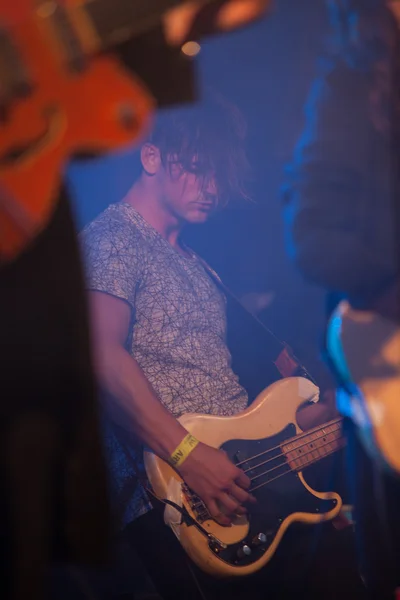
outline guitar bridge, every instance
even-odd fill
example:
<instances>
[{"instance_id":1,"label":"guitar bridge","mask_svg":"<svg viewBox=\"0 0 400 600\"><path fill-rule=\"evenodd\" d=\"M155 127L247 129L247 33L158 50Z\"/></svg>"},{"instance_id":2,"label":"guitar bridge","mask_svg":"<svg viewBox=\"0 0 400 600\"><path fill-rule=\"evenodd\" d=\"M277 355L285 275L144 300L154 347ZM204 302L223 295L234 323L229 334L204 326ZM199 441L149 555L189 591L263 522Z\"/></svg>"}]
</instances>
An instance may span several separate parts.
<instances>
[{"instance_id":1,"label":"guitar bridge","mask_svg":"<svg viewBox=\"0 0 400 600\"><path fill-rule=\"evenodd\" d=\"M186 484L182 484L182 491L194 514L197 521L201 524L206 521L212 518L206 506L199 496L192 491Z\"/></svg>"}]
</instances>

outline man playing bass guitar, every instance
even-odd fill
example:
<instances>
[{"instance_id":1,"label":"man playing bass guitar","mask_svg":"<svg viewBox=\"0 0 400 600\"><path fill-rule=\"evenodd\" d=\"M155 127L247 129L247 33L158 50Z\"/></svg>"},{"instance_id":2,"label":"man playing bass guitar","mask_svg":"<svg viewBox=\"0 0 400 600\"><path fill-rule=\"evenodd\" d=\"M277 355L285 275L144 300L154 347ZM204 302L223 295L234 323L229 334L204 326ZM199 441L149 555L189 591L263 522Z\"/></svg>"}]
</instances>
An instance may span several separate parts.
<instances>
[{"instance_id":1,"label":"man playing bass guitar","mask_svg":"<svg viewBox=\"0 0 400 600\"><path fill-rule=\"evenodd\" d=\"M168 462L177 450L187 458L176 463L176 469L186 483L205 503L212 518L228 528L234 515L245 514L255 500L248 491L250 479L219 450L202 443L193 444L177 418L184 413L205 413L224 416L236 414L247 407L248 396L231 367L231 357L226 344L225 298L203 263L182 241L181 235L186 224L202 224L234 195L245 196L243 185L246 164L243 143L245 130L242 118L236 108L213 98L194 109L181 109L161 117L141 150L141 174L123 200L109 207L84 229L82 238L92 319L93 343L98 380L104 393L105 435L115 502L124 535L137 549L163 599L242 598L292 598L297 594L316 599L329 587L332 598L363 598L363 589L349 551L341 546L340 533L329 528L320 543L314 560L307 562L309 537L282 545L282 556L256 576L240 580L219 582L201 572L189 562L173 534L163 523L162 514L141 483L143 445ZM328 539L335 561L325 552Z\"/></svg>"}]
</instances>

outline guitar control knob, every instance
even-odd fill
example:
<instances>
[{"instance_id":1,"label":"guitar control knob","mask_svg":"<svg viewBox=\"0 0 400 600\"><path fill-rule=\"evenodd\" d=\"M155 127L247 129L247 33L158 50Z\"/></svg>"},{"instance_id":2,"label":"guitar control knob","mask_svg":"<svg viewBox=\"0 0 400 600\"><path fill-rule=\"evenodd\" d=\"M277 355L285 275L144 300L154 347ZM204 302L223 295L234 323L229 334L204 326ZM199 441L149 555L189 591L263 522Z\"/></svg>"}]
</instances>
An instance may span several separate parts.
<instances>
[{"instance_id":1,"label":"guitar control knob","mask_svg":"<svg viewBox=\"0 0 400 600\"><path fill-rule=\"evenodd\" d=\"M256 546L255 547L266 544L267 540L267 537L265 533L258 533L252 540L252 546Z\"/></svg>"},{"instance_id":2,"label":"guitar control knob","mask_svg":"<svg viewBox=\"0 0 400 600\"><path fill-rule=\"evenodd\" d=\"M252 552L251 547L245 544L239 548L237 552L237 557L240 559L242 559L251 555Z\"/></svg>"}]
</instances>

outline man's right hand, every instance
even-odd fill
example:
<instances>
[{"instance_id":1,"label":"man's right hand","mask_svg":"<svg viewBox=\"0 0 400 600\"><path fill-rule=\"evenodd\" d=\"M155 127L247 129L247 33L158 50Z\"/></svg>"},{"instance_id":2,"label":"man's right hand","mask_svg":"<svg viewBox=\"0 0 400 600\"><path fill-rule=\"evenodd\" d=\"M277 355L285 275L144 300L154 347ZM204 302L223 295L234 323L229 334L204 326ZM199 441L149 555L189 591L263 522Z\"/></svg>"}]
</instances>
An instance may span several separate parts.
<instances>
[{"instance_id":1,"label":"man's right hand","mask_svg":"<svg viewBox=\"0 0 400 600\"><path fill-rule=\"evenodd\" d=\"M243 504L256 501L254 497L247 491L250 486L251 482L247 475L230 461L224 451L199 443L177 470L188 486L204 501L213 519L222 525L230 525L234 515L244 515L247 511Z\"/></svg>"},{"instance_id":2,"label":"man's right hand","mask_svg":"<svg viewBox=\"0 0 400 600\"><path fill-rule=\"evenodd\" d=\"M134 432L144 445L152 449L155 454L166 460L188 432L161 402L138 364L129 354L124 346L129 329L131 314L128 304L123 300L101 292L90 292L93 343L96 371L100 384L108 393L107 397L112 399L107 408L115 422L131 434ZM223 525L229 525L233 514L243 514L247 511L242 505L255 499L245 490L250 487L250 479L229 460L224 452L203 444L199 443L177 470L190 488L204 501L213 518Z\"/></svg>"}]
</instances>

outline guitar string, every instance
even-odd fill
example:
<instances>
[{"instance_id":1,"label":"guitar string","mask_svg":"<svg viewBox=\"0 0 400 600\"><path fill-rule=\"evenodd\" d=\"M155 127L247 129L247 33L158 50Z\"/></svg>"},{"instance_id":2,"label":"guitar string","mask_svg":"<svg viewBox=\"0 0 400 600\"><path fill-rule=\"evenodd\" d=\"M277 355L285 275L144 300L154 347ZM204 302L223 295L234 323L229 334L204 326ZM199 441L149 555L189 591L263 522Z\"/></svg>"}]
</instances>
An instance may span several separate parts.
<instances>
[{"instance_id":1,"label":"guitar string","mask_svg":"<svg viewBox=\"0 0 400 600\"><path fill-rule=\"evenodd\" d=\"M341 435L337 435L339 430L334 431L329 434L324 433L321 435L316 437L312 440L310 442L306 442L295 448L286 452L282 452L273 456L272 457L245 470L242 471L245 473L254 470L272 461L281 457L285 457L292 452L296 452L301 451L304 447L311 446L312 443L315 443L322 439L322 440L329 435L333 435L335 436L333 440L327 442L328 444L340 439ZM308 453L299 453L302 455L296 458L299 459ZM319 448L314 448L310 451L315 451ZM285 442L281 445L284 446ZM281 449L281 447L277 447Z\"/></svg>"},{"instance_id":2,"label":"guitar string","mask_svg":"<svg viewBox=\"0 0 400 600\"><path fill-rule=\"evenodd\" d=\"M309 437L313 434L324 430L332 425L335 425L342 422L342 418L340 417L327 423L322 426L316 427L314 430L308 431L283 441L283 442L274 447L268 449L260 453L240 462L234 464L238 467L250 461L260 457L274 450L281 449L282 445L291 443L294 441L302 439Z\"/></svg>"},{"instance_id":3,"label":"guitar string","mask_svg":"<svg viewBox=\"0 0 400 600\"><path fill-rule=\"evenodd\" d=\"M267 475L272 472L287 465L290 466L288 462L284 461L279 464L268 470L249 479L253 481L258 478ZM312 449L302 454L301 459L313 453L319 451L316 449ZM303 467L303 463L297 467L289 467L293 471L299 470ZM315 462L325 457L325 453L323 456L319 456L311 459ZM322 449L332 444L332 442L326 442L326 443L318 448ZM342 437L335 440L335 442L341 443L346 438ZM305 466L307 466L310 461L306 461ZM291 461L292 462L300 459L296 458ZM334 448L335 451L340 448Z\"/></svg>"},{"instance_id":4,"label":"guitar string","mask_svg":"<svg viewBox=\"0 0 400 600\"><path fill-rule=\"evenodd\" d=\"M333 454L342 447L340 445L316 458L313 457L299 467L292 468L287 462L283 462L275 467L252 478L251 482L258 478L266 475L277 469L277 468L288 467L287 470L264 482L248 490L251 493L269 484L283 476L297 471L307 467L321 459ZM313 453L332 444L332 442L327 442L318 449L313 449L303 454L301 458ZM339 444L345 441L345 436L340 436L339 438L335 438L335 442ZM203 501L199 497L199 499L209 515L209 512ZM283 456L283 454L278 456Z\"/></svg>"},{"instance_id":5,"label":"guitar string","mask_svg":"<svg viewBox=\"0 0 400 600\"><path fill-rule=\"evenodd\" d=\"M264 482L248 490L250 494L251 493L269 484L286 475L296 472L300 469L299 467L295 468L290 467L288 463L285 462L263 473L251 480L252 481L258 477L260 477L270 473L277 468L288 467L287 470ZM312 458L305 463L301 465L301 469L305 468L316 462L316 460L324 458L334 453L341 448L337 447L325 453L316 459L312 457ZM308 453L304 453L303 457L316 451L314 450L310 450ZM343 436L335 441L341 442L345 440ZM323 448L327 446L333 442L328 442L323 446ZM203 501L200 499L202 503L205 507L208 513L209 512Z\"/></svg>"},{"instance_id":6,"label":"guitar string","mask_svg":"<svg viewBox=\"0 0 400 600\"><path fill-rule=\"evenodd\" d=\"M328 452L326 452L321 456L314 457L297 467L293 468L285 461L266 471L249 479L252 482L259 478L267 475L280 468L287 466L288 470L265 482L247 490L251 493L256 490L287 474L297 471L308 466L321 459L326 457L340 449L339 444L345 440L344 436L340 435L331 440L324 443L317 448L313 448L306 452L302 453L300 457L292 459L293 461L302 460L308 455L321 450L329 446L334 443L338 444L339 446ZM333 433L334 435L340 430L338 429L328 433L323 432L326 427L340 423L343 419L339 418L326 425L316 428L312 433L322 432L322 435L318 436L312 440L301 445L287 453L282 452L261 463L258 464L242 472L245 473L254 470L267 463L282 457L286 457L288 453L297 451ZM277 446L241 462L235 465L243 464L277 449L281 449L281 446L290 443L290 440L297 440L310 436L310 432L306 432L288 440Z\"/></svg>"},{"instance_id":7,"label":"guitar string","mask_svg":"<svg viewBox=\"0 0 400 600\"><path fill-rule=\"evenodd\" d=\"M269 480L255 487L250 489L249 492L254 492L254 491L271 483L276 480L285 475L287 475L293 472L296 472L296 469L293 469L289 467L289 470L284 472ZM303 468L313 464L314 460L313 458L304 465L302 465ZM326 453L323 458L332 454L335 453L337 449L335 449L331 451Z\"/></svg>"}]
</instances>

